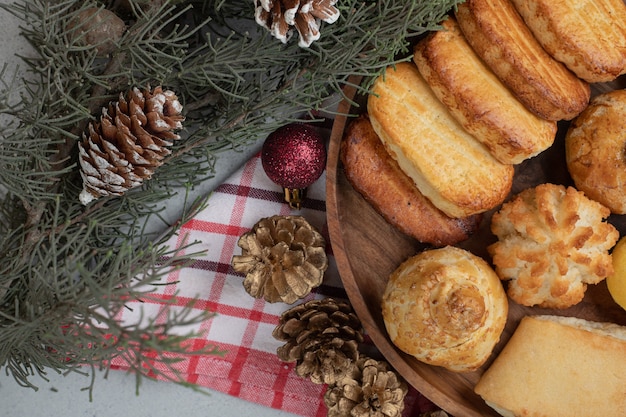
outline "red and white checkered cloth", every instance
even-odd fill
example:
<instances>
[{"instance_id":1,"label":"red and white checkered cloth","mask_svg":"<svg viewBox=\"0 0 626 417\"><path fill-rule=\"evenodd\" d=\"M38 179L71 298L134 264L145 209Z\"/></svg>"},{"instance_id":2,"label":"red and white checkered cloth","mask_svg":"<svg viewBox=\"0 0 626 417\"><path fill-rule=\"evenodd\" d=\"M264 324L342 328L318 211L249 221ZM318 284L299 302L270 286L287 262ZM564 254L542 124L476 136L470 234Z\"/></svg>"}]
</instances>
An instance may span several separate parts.
<instances>
[{"instance_id":1,"label":"red and white checkered cloth","mask_svg":"<svg viewBox=\"0 0 626 417\"><path fill-rule=\"evenodd\" d=\"M322 417L328 414L323 401L324 387L296 375L293 364L284 363L276 355L276 350L282 343L273 338L272 334L282 312L294 306L282 303L269 303L252 297L244 290L242 277L234 272L231 266L232 256L242 254L237 242L240 236L251 229L261 218L277 215L297 214L303 216L326 238L329 261L323 284L302 301L327 297L346 298L332 253L326 220L325 203L325 174L309 188L301 210L293 212L283 200L283 191L266 176L258 153L209 196L207 207L182 226L180 232L168 242L171 247L184 247L187 242L200 241L189 250L205 252L191 266L171 272L167 278L171 285L163 285L155 289L154 297L139 303L132 303L121 320L132 321L142 314L158 318L163 305L156 300L176 297L176 303L183 305L192 300L196 300L196 306L218 314L194 330L204 338L193 341L196 346L215 345L227 353L223 356L183 357L175 366L188 382L232 395L246 400L307 417ZM412 389L407 397L404 416L417 416L420 412L432 410L432 404ZM118 369L128 369L121 359L113 362L112 367Z\"/></svg>"}]
</instances>

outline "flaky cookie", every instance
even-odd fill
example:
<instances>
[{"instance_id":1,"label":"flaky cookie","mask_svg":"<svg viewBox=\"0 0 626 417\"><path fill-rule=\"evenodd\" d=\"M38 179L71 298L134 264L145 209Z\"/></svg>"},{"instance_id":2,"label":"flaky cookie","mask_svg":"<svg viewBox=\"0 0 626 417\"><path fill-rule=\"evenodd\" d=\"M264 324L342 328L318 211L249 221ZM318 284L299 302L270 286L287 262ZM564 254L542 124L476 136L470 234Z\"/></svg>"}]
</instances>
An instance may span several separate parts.
<instances>
[{"instance_id":1,"label":"flaky cookie","mask_svg":"<svg viewBox=\"0 0 626 417\"><path fill-rule=\"evenodd\" d=\"M556 60L544 50L522 19L510 0L467 0L457 6L456 16L460 27L468 42L477 54L492 70L524 105L534 113L543 118L555 121L572 119L587 106L590 96L590 86L571 72L564 64Z\"/></svg>"},{"instance_id":2,"label":"flaky cookie","mask_svg":"<svg viewBox=\"0 0 626 417\"><path fill-rule=\"evenodd\" d=\"M422 252L406 260L391 274L382 299L382 312L385 326L391 340L398 348L425 363L444 367L452 371L461 372L476 370L486 362L499 339L506 323L508 312L508 301L500 280L486 261L466 250L451 246Z\"/></svg>"},{"instance_id":3,"label":"flaky cookie","mask_svg":"<svg viewBox=\"0 0 626 417\"><path fill-rule=\"evenodd\" d=\"M626 67L626 6L622 0L573 0L565 1L543 0L511 0L516 8L543 48L556 59L562 62L580 78L589 82L610 82L623 73Z\"/></svg>"},{"instance_id":4,"label":"flaky cookie","mask_svg":"<svg viewBox=\"0 0 626 417\"><path fill-rule=\"evenodd\" d=\"M602 220L611 214L608 208L588 198L581 192L572 187L547 183L524 190L502 206L492 217L491 230L499 240L488 247L498 276L509 283L507 292L511 299L522 305L552 308L567 308L582 301L588 284L596 284L613 272L613 266L609 251L619 239L619 232L610 224Z\"/></svg>"},{"instance_id":5,"label":"flaky cookie","mask_svg":"<svg viewBox=\"0 0 626 417\"><path fill-rule=\"evenodd\" d=\"M372 206L385 220L403 233L425 243L435 246L451 245L467 239L478 229L482 216L476 215L463 218L451 218L433 205L417 188L414 183L400 168L395 160L391 157L374 131L367 115L362 115L349 123L342 140L340 154L346 177L351 184Z\"/></svg>"}]
</instances>

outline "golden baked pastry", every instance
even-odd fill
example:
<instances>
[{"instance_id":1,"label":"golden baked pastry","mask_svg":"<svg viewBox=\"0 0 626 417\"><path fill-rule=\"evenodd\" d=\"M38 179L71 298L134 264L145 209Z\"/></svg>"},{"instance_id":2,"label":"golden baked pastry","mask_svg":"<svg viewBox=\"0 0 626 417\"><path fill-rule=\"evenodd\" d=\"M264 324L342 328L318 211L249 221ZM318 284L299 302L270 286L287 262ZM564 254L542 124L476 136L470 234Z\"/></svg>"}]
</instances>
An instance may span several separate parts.
<instances>
[{"instance_id":1,"label":"golden baked pastry","mask_svg":"<svg viewBox=\"0 0 626 417\"><path fill-rule=\"evenodd\" d=\"M459 29L455 19L451 17L442 24L444 30L434 31L418 43L414 49L414 59L419 71L438 98L466 130L487 147L494 157L504 164L517 164L541 152L551 146L554 140L557 128L556 122L543 119L530 112L496 76L474 52Z\"/></svg>"},{"instance_id":2,"label":"golden baked pastry","mask_svg":"<svg viewBox=\"0 0 626 417\"><path fill-rule=\"evenodd\" d=\"M488 404L503 416L512 417L570 417L574 416L597 417L623 417L626 409L626 327L610 323L601 323L570 317L560 317L549 315L524 317L505 347L476 385L475 390Z\"/></svg>"},{"instance_id":3,"label":"golden baked pastry","mask_svg":"<svg viewBox=\"0 0 626 417\"><path fill-rule=\"evenodd\" d=\"M400 231L422 242L437 246L451 245L466 239L478 229L482 216L476 215L465 218L451 218L438 209L425 197L421 194L413 182L399 167L396 161L389 155L381 141L374 131L367 115L362 115L350 122L346 129L341 145L340 155L346 177L351 184L386 220Z\"/></svg>"},{"instance_id":4,"label":"golden baked pastry","mask_svg":"<svg viewBox=\"0 0 626 417\"><path fill-rule=\"evenodd\" d=\"M500 281L491 267L481 258L464 249L449 246L422 252L406 260L391 274L382 298L382 311L384 323L391 341L400 349L425 363L444 367L452 371L459 372L476 370L486 362L499 339L506 323L508 311L508 301Z\"/></svg>"},{"instance_id":5,"label":"golden baked pastry","mask_svg":"<svg viewBox=\"0 0 626 417\"><path fill-rule=\"evenodd\" d=\"M398 163L400 167L415 183L420 191L438 208L451 217L465 217L492 209L500 204L507 197L512 185L514 166L500 163L488 150L461 126L434 94L413 63L403 62L389 68L375 81L368 99L367 107L372 126L390 154Z\"/></svg>"},{"instance_id":6,"label":"golden baked pastry","mask_svg":"<svg viewBox=\"0 0 626 417\"><path fill-rule=\"evenodd\" d=\"M467 0L457 6L456 16L462 32L474 51L492 70L524 105L535 114L545 119L556 121L561 120L570 120L579 114L588 104L590 97L590 86L571 72L567 67L547 53L539 43L524 22L510 0Z\"/></svg>"},{"instance_id":7,"label":"golden baked pastry","mask_svg":"<svg viewBox=\"0 0 626 417\"><path fill-rule=\"evenodd\" d=\"M585 111L571 123L566 134L565 143L567 168L577 188L585 193L588 197L601 203L609 208L613 214L626 214L626 90L616 90L596 96Z\"/></svg>"},{"instance_id":8,"label":"golden baked pastry","mask_svg":"<svg viewBox=\"0 0 626 417\"><path fill-rule=\"evenodd\" d=\"M613 273L607 276L606 281L607 288L612 298L619 306L626 310L626 235L625 237L621 237L611 252L611 256L614 270Z\"/></svg>"},{"instance_id":9,"label":"golden baked pastry","mask_svg":"<svg viewBox=\"0 0 626 417\"><path fill-rule=\"evenodd\" d=\"M556 59L562 62L580 78L592 83L611 81L624 72L626 65L626 6L622 0L577 0L565 1L543 0L511 0L527 25L545 50Z\"/></svg>"},{"instance_id":10,"label":"golden baked pastry","mask_svg":"<svg viewBox=\"0 0 626 417\"><path fill-rule=\"evenodd\" d=\"M588 284L596 284L613 272L613 266L609 251L619 239L619 232L610 224L602 220L611 213L606 207L588 198L581 192L572 187L547 183L522 191L492 216L491 230L499 239L487 248L493 259L493 263L500 279L509 281L507 292L511 299L522 305L552 308L565 308L576 304L582 300Z\"/></svg>"}]
</instances>

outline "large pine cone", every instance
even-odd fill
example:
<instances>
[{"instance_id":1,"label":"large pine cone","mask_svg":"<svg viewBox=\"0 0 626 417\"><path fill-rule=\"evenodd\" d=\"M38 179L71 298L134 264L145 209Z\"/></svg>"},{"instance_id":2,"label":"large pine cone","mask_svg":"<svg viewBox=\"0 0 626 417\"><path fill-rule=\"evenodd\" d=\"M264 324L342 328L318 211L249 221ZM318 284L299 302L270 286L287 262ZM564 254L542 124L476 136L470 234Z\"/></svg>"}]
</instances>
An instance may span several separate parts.
<instances>
[{"instance_id":1,"label":"large pine cone","mask_svg":"<svg viewBox=\"0 0 626 417\"><path fill-rule=\"evenodd\" d=\"M328 417L400 417L404 408L404 399L408 391L408 387L404 381L400 379L394 371L390 370L386 362L365 357L361 357L347 375L327 390L324 396L324 401L328 409Z\"/></svg>"},{"instance_id":2,"label":"large pine cone","mask_svg":"<svg viewBox=\"0 0 626 417\"><path fill-rule=\"evenodd\" d=\"M312 42L320 38L320 21L333 24L339 17L341 12L334 6L338 0L255 0L255 19L257 23L270 31L273 36L285 43L292 35L292 27L295 27L299 34L299 47L309 47Z\"/></svg>"},{"instance_id":3,"label":"large pine cone","mask_svg":"<svg viewBox=\"0 0 626 417\"><path fill-rule=\"evenodd\" d=\"M360 321L348 303L330 298L319 300L313 300L294 307L282 314L279 324L273 331L273 335L277 340L286 341L286 344L278 348L277 353L280 359L286 362L296 362L295 372L301 377L310 378L315 384L333 384L345 377L359 358L359 345L363 340L363 331Z\"/></svg>"},{"instance_id":4,"label":"large pine cone","mask_svg":"<svg viewBox=\"0 0 626 417\"><path fill-rule=\"evenodd\" d=\"M235 271L246 274L243 284L247 292L255 298L263 298L269 302L283 302L291 304L309 294L311 290L321 284L329 262L325 250L325 240L321 234L301 216L276 216L260 219L250 231L240 237L238 244L242 249L242 255L233 257L232 264Z\"/></svg>"},{"instance_id":5,"label":"large pine cone","mask_svg":"<svg viewBox=\"0 0 626 417\"><path fill-rule=\"evenodd\" d=\"M125 95L120 94L118 102L112 102L102 110L102 115L98 121L91 122L79 145L79 160L83 182L83 190L80 195L80 201L85 205L102 196L120 196L130 189L138 186L151 177L155 169L162 164L165 157L172 152L168 149L180 136L174 132L182 127L182 106L174 92L157 87L153 90L134 88Z\"/></svg>"}]
</instances>

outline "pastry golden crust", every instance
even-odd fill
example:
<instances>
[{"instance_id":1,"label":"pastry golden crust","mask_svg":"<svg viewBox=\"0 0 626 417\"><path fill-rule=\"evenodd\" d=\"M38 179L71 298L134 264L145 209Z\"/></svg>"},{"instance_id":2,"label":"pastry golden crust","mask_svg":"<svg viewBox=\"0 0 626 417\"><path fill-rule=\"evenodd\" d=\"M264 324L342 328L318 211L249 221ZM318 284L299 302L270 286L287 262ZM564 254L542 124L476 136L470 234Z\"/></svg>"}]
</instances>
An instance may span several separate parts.
<instances>
[{"instance_id":1,"label":"pastry golden crust","mask_svg":"<svg viewBox=\"0 0 626 417\"><path fill-rule=\"evenodd\" d=\"M589 82L605 82L613 80L626 70L626 7L622 0L584 0L564 1L542 0L511 0L527 25L545 50L556 59L562 62L580 78Z\"/></svg>"},{"instance_id":2,"label":"pastry golden crust","mask_svg":"<svg viewBox=\"0 0 626 417\"><path fill-rule=\"evenodd\" d=\"M523 104L535 114L547 120L570 120L580 113L587 105L590 98L590 86L571 72L568 68L548 54L539 43L524 22L510 0L468 0L458 5L456 15L459 26L472 48Z\"/></svg>"},{"instance_id":3,"label":"pastry golden crust","mask_svg":"<svg viewBox=\"0 0 626 417\"><path fill-rule=\"evenodd\" d=\"M439 210L425 197L421 194L413 182L399 167L395 160L393 160L374 131L367 115L363 115L351 122L347 128L342 141L340 154L346 177L351 184L386 220L400 231L422 242L437 246L451 245L466 239L478 228L482 216L476 215L461 219L451 218Z\"/></svg>"},{"instance_id":4,"label":"pastry golden crust","mask_svg":"<svg viewBox=\"0 0 626 417\"><path fill-rule=\"evenodd\" d=\"M582 300L588 284L596 284L613 272L613 266L609 251L619 239L619 232L610 224L602 220L610 214L608 208L588 198L581 192L573 188L548 183L524 190L492 216L491 230L498 237L498 241L488 247L498 276L503 280L509 280L507 292L511 299L522 305L552 308L566 308L576 304Z\"/></svg>"},{"instance_id":5,"label":"pastry golden crust","mask_svg":"<svg viewBox=\"0 0 626 417\"><path fill-rule=\"evenodd\" d=\"M388 68L374 83L367 105L372 126L402 170L414 181L420 191L438 208L451 217L460 218L487 211L499 205L506 197L511 189L514 169L512 165L503 164L494 158L488 150L461 126L434 94L413 63L404 62Z\"/></svg>"},{"instance_id":6,"label":"pastry golden crust","mask_svg":"<svg viewBox=\"0 0 626 417\"><path fill-rule=\"evenodd\" d=\"M626 214L626 160L625 156L626 140L626 90L615 90L595 97L585 111L572 122L566 134L565 142L566 150L566 161L569 172L577 188L585 193L588 197L601 203L609 208L613 214Z\"/></svg>"},{"instance_id":7,"label":"pastry golden crust","mask_svg":"<svg viewBox=\"0 0 626 417\"><path fill-rule=\"evenodd\" d=\"M391 274L382 299L382 312L385 325L391 341L401 350L428 364L440 366L456 372L472 371L484 364L498 341L506 323L508 311L508 301L500 281L491 267L481 258L464 249L448 246L422 252L408 259Z\"/></svg>"},{"instance_id":8,"label":"pastry golden crust","mask_svg":"<svg viewBox=\"0 0 626 417\"><path fill-rule=\"evenodd\" d=\"M443 23L443 30L432 32L414 47L414 59L419 71L438 98L466 130L487 147L494 157L504 164L517 164L541 152L551 146L554 140L557 128L556 122L543 119L530 112L492 72L475 53L465 39L454 18L450 18Z\"/></svg>"},{"instance_id":9,"label":"pastry golden crust","mask_svg":"<svg viewBox=\"0 0 626 417\"><path fill-rule=\"evenodd\" d=\"M516 417L569 417L573 416L600 417L622 417L626 408L626 396L623 389L626 384L626 328L615 324L594 322L575 318L540 315L524 317L505 347L476 385L475 390L485 401L503 416Z\"/></svg>"}]
</instances>

